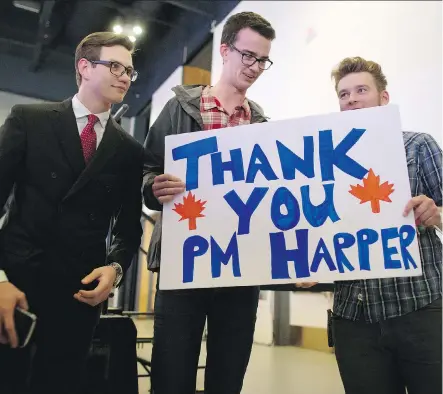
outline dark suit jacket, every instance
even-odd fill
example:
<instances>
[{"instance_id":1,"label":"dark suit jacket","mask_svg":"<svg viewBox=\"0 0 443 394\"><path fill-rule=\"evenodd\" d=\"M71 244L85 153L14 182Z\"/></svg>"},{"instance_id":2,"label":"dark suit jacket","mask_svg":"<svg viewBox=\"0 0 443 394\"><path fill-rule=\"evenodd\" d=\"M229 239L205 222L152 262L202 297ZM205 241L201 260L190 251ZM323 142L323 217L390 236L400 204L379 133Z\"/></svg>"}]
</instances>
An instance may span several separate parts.
<instances>
[{"instance_id":1,"label":"dark suit jacket","mask_svg":"<svg viewBox=\"0 0 443 394\"><path fill-rule=\"evenodd\" d=\"M129 135L110 117L101 142L95 155L89 165L85 166L78 129L72 107L71 99L59 103L15 106L0 130L0 208L8 200L6 221L0 233L0 268L6 271L41 265L53 272L76 280L95 268L116 261L126 270L138 249L142 233L140 221L142 201L141 194L143 159L143 147ZM113 225L113 240L109 253L106 257L106 239L111 222Z\"/></svg>"}]
</instances>

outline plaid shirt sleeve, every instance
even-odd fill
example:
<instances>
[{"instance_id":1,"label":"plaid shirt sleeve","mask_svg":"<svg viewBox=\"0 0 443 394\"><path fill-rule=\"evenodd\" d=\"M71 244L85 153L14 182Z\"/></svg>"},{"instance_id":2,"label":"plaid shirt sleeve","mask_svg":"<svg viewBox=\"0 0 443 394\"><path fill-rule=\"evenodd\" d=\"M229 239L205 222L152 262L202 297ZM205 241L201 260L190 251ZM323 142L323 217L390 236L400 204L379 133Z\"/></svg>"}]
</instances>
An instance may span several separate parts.
<instances>
[{"instance_id":1,"label":"plaid shirt sleeve","mask_svg":"<svg viewBox=\"0 0 443 394\"><path fill-rule=\"evenodd\" d=\"M343 318L351 320L363 319L368 322L375 322L404 315L424 307L438 298L442 296L442 245L436 233L435 229L430 227L424 228L419 227L417 234L423 272L421 276L335 282L334 297L334 314ZM412 197L425 195L433 199L437 206L442 206L442 150L435 140L430 135L423 133L404 132L403 135Z\"/></svg>"},{"instance_id":2,"label":"plaid shirt sleeve","mask_svg":"<svg viewBox=\"0 0 443 394\"><path fill-rule=\"evenodd\" d=\"M424 185L424 188L428 197L433 199L435 203L438 207L442 207L442 150L433 137L427 134L423 134L423 139L419 149L419 156L418 160L421 172L422 181Z\"/></svg>"}]
</instances>

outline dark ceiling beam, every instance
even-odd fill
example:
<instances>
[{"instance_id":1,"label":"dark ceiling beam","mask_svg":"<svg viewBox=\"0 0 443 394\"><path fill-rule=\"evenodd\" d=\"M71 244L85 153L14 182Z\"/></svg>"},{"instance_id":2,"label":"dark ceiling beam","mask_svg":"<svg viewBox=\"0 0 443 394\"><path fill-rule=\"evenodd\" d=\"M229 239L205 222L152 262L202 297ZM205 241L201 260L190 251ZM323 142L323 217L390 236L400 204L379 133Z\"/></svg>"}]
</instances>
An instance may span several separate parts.
<instances>
[{"instance_id":1,"label":"dark ceiling beam","mask_svg":"<svg viewBox=\"0 0 443 394\"><path fill-rule=\"evenodd\" d=\"M68 97L72 97L77 91L75 76L73 72L68 72L60 73L56 68L58 63L51 63L51 67L45 67L38 73L29 72L28 62L21 58L2 53L0 64L0 90L30 97L51 101L60 101Z\"/></svg>"},{"instance_id":2,"label":"dark ceiling beam","mask_svg":"<svg viewBox=\"0 0 443 394\"><path fill-rule=\"evenodd\" d=\"M54 17L54 11L57 0L47 0L42 2L42 7L39 14L39 22L37 40L34 49L33 57L30 65L30 69L33 73L39 70L47 54L47 49L50 44L58 33L61 27L61 22L52 24L57 19Z\"/></svg>"},{"instance_id":3,"label":"dark ceiling beam","mask_svg":"<svg viewBox=\"0 0 443 394\"><path fill-rule=\"evenodd\" d=\"M102 0L100 3L102 6L110 8L122 14L123 16L135 19L136 17L140 18L140 14L142 12L141 18L144 21L156 23L170 28L175 27L175 25L143 13L143 8L141 7L135 7L139 4L136 1L133 6L126 6L116 2L112 0Z\"/></svg>"},{"instance_id":4,"label":"dark ceiling beam","mask_svg":"<svg viewBox=\"0 0 443 394\"><path fill-rule=\"evenodd\" d=\"M167 3L172 5L178 8L207 17L212 17L212 15L211 14L196 6L189 4L189 2L183 1L167 0L163 0L164 3Z\"/></svg>"},{"instance_id":5,"label":"dark ceiling beam","mask_svg":"<svg viewBox=\"0 0 443 394\"><path fill-rule=\"evenodd\" d=\"M12 39L10 38L0 37L0 52L2 55L5 54L18 56L19 58L30 59L34 56L35 44L34 44L20 40ZM47 49L47 56L52 58L57 62L57 66L63 67L71 64L74 60L74 55L69 53L67 47L62 47L61 50Z\"/></svg>"}]
</instances>

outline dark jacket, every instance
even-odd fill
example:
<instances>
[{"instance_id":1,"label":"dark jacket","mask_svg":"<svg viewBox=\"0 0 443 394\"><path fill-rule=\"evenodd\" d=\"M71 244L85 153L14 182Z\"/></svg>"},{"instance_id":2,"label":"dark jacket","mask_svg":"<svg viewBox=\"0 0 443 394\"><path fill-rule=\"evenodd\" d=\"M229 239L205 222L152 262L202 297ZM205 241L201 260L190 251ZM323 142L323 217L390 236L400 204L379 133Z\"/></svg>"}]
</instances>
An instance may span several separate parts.
<instances>
[{"instance_id":1,"label":"dark jacket","mask_svg":"<svg viewBox=\"0 0 443 394\"><path fill-rule=\"evenodd\" d=\"M128 268L140 243L142 232L140 221L143 156L143 147L129 135L110 117L102 140L95 155L89 165L85 167L80 138L70 99L60 103L15 106L0 130L0 208L9 200L5 222L0 232L0 268L6 271L37 264L46 266L53 273L75 280L89 273L93 269L113 261L118 262L124 270ZM106 239L112 220L114 239L108 257L106 253Z\"/></svg>"},{"instance_id":2,"label":"dark jacket","mask_svg":"<svg viewBox=\"0 0 443 394\"><path fill-rule=\"evenodd\" d=\"M187 86L176 86L173 90L176 96L169 100L154 123L149 130L145 143L144 185L143 190L145 205L150 209L160 211L162 210L162 206L153 194L152 189L152 185L156 176L164 173L164 151L165 147L164 142L167 135L193 132L205 130L200 111L200 102L203 85L189 85ZM162 218L161 214L155 225L152 235L148 252L148 268L153 271L158 271L160 266ZM251 111L251 123L259 123L267 121L260 106L251 100L248 100Z\"/></svg>"}]
</instances>

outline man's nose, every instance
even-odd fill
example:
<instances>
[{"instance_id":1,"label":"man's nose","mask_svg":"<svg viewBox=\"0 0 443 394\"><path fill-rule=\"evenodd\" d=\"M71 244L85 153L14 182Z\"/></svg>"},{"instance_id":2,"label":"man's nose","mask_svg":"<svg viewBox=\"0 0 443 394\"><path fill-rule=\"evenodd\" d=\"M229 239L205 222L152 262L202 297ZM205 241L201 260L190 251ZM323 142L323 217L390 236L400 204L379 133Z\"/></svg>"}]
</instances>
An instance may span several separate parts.
<instances>
[{"instance_id":1,"label":"man's nose","mask_svg":"<svg viewBox=\"0 0 443 394\"><path fill-rule=\"evenodd\" d=\"M356 93L350 93L349 98L349 103L352 104L350 103L355 103L357 102L357 98L355 94Z\"/></svg>"},{"instance_id":2,"label":"man's nose","mask_svg":"<svg viewBox=\"0 0 443 394\"><path fill-rule=\"evenodd\" d=\"M131 82L131 79L127 73L124 73L119 79L124 82L128 84L129 83Z\"/></svg>"},{"instance_id":3,"label":"man's nose","mask_svg":"<svg viewBox=\"0 0 443 394\"><path fill-rule=\"evenodd\" d=\"M251 69L257 73L261 72L260 71L259 64L257 60L253 65L249 67Z\"/></svg>"}]
</instances>

